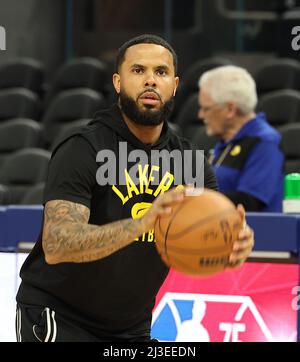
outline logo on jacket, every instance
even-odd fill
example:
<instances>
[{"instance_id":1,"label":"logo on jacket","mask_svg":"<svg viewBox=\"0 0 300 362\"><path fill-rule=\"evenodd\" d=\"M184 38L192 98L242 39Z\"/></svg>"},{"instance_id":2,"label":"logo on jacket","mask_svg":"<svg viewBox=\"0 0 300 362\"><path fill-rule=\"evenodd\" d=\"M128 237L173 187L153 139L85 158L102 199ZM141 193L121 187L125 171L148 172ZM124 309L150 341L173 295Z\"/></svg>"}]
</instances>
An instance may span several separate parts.
<instances>
[{"instance_id":1,"label":"logo on jacket","mask_svg":"<svg viewBox=\"0 0 300 362\"><path fill-rule=\"evenodd\" d=\"M239 155L241 152L241 146L239 145L238 145L234 146L234 147L230 153L230 155L234 157Z\"/></svg>"},{"instance_id":2,"label":"logo on jacket","mask_svg":"<svg viewBox=\"0 0 300 362\"><path fill-rule=\"evenodd\" d=\"M151 206L152 205L151 203L141 202L140 203L136 203L132 208L131 211L131 215L133 219L137 219L140 218L145 215L145 214Z\"/></svg>"},{"instance_id":3,"label":"logo on jacket","mask_svg":"<svg viewBox=\"0 0 300 362\"><path fill-rule=\"evenodd\" d=\"M133 219L137 219L143 217L150 207L151 207L152 203L141 202L139 203L134 204L131 210L131 215ZM154 229L152 229L147 232L142 234L143 235L139 238L136 238L135 241L140 241L138 240L145 242L143 241L151 242L155 241L154 233Z\"/></svg>"},{"instance_id":4,"label":"logo on jacket","mask_svg":"<svg viewBox=\"0 0 300 362\"><path fill-rule=\"evenodd\" d=\"M147 194L152 195L156 198L159 194L169 190L174 182L174 176L170 172L166 172L163 177L159 181L159 175L160 167L154 165L150 168L148 164L142 167L142 165L138 165L138 179L135 183L127 170L128 169L124 169L125 185L126 185L127 194L123 194L117 186L115 185L112 186L112 190L116 193L121 200L123 205L129 201L132 197L137 196L143 194Z\"/></svg>"},{"instance_id":5,"label":"logo on jacket","mask_svg":"<svg viewBox=\"0 0 300 362\"><path fill-rule=\"evenodd\" d=\"M167 171L160 179L160 167L155 165L149 166L148 164L142 167L142 165L138 165L138 183L135 183L126 169L124 169L124 174L126 182L126 193L122 192L120 187L113 185L112 189L122 202L123 206L131 199L138 196L147 194L151 195L155 198L161 194L169 190L174 183L174 175ZM136 202L131 209L131 217L134 219L144 216L153 203L150 202ZM144 233L139 237L135 239L135 241L150 242L148 243L155 242L154 229ZM181 184L176 187L183 187Z\"/></svg>"}]
</instances>

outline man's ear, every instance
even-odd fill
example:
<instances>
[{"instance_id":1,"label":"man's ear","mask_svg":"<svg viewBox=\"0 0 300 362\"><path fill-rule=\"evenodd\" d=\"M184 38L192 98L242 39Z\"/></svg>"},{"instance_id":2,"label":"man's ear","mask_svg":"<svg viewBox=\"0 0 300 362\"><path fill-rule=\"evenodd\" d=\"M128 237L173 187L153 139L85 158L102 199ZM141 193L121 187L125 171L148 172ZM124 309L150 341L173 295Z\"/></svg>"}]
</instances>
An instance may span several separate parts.
<instances>
[{"instance_id":1,"label":"man's ear","mask_svg":"<svg viewBox=\"0 0 300 362\"><path fill-rule=\"evenodd\" d=\"M176 94L176 93L179 83L179 77L175 77L175 86L173 94L174 97Z\"/></svg>"},{"instance_id":2,"label":"man's ear","mask_svg":"<svg viewBox=\"0 0 300 362\"><path fill-rule=\"evenodd\" d=\"M120 75L118 73L114 73L112 78L113 84L115 89L118 94L120 93Z\"/></svg>"},{"instance_id":3,"label":"man's ear","mask_svg":"<svg viewBox=\"0 0 300 362\"><path fill-rule=\"evenodd\" d=\"M227 104L227 108L229 113L228 114L229 118L233 118L236 117L237 113L238 113L238 109L236 103L232 102L228 102Z\"/></svg>"}]
</instances>

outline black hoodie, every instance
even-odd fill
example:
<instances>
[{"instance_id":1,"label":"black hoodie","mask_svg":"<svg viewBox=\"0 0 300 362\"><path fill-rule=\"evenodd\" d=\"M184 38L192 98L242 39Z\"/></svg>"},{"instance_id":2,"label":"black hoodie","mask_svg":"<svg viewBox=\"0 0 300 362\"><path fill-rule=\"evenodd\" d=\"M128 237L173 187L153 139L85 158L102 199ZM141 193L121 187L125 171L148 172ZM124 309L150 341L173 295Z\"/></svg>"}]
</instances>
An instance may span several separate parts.
<instances>
[{"instance_id":1,"label":"black hoodie","mask_svg":"<svg viewBox=\"0 0 300 362\"><path fill-rule=\"evenodd\" d=\"M22 304L50 307L58 313L78 323L84 328L100 338L116 338L131 339L135 336L149 334L151 323L151 317L156 295L168 272L168 268L162 262L156 250L153 230L142 235L138 240L109 256L97 261L84 263L63 263L52 265L46 264L42 246L41 235L20 271L22 282L17 295L17 301ZM111 150L117 157L116 165L118 169L120 142L126 142L128 152L139 149L150 155L151 150L188 150L192 148L189 142L175 135L165 122L160 138L155 144L145 145L131 133L123 119L119 108L115 105L110 109L99 113L91 123L62 142L55 148L50 162L44 202L56 199L61 199L83 204L90 209L90 224L100 225L131 217L140 217L151 204L159 192L174 186L172 164L167 174L161 175L161 165L141 165L147 168L149 184L145 183L145 176L140 175L140 183L135 186L127 175L127 185L120 185L117 181L114 186L108 185L100 186L96 180L102 179L99 165L104 165L105 161L96 163L96 154L102 150ZM204 177L205 187L216 189L216 181L213 173L205 160ZM124 168L120 167L115 176L124 176ZM163 183L154 185L156 180L161 181L163 176ZM192 167L197 167L193 159Z\"/></svg>"}]
</instances>

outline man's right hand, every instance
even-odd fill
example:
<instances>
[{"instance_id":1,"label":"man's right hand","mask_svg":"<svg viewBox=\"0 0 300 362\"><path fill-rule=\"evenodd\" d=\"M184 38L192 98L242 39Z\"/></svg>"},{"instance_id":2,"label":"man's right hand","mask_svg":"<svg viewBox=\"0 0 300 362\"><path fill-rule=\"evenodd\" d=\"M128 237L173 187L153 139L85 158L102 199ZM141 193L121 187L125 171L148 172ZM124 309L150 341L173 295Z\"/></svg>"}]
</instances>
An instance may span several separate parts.
<instances>
[{"instance_id":1,"label":"man's right hand","mask_svg":"<svg viewBox=\"0 0 300 362\"><path fill-rule=\"evenodd\" d=\"M191 186L188 186L176 189L175 188L171 190L159 195L155 200L152 205L142 218L141 221L145 232L146 232L154 228L157 218L165 216L171 214L172 210L172 206L175 206L183 201L187 191L191 189Z\"/></svg>"}]
</instances>

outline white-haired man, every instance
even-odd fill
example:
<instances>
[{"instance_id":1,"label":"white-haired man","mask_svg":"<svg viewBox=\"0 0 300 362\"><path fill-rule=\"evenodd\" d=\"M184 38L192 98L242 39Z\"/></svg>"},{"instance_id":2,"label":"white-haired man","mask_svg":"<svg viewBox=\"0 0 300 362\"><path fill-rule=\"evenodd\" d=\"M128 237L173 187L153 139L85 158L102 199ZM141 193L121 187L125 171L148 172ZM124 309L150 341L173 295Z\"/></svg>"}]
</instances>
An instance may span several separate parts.
<instances>
[{"instance_id":1,"label":"white-haired man","mask_svg":"<svg viewBox=\"0 0 300 362\"><path fill-rule=\"evenodd\" d=\"M199 116L206 126L207 134L218 137L220 140L216 145L210 159L215 171L220 191L227 195L235 204L242 203L247 211L259 211L280 212L281 208L283 192L283 174L284 156L280 148L281 137L277 131L268 124L264 113L255 113L257 102L257 95L255 82L251 76L245 69L234 66L222 66L204 73L199 80Z\"/></svg>"}]
</instances>

